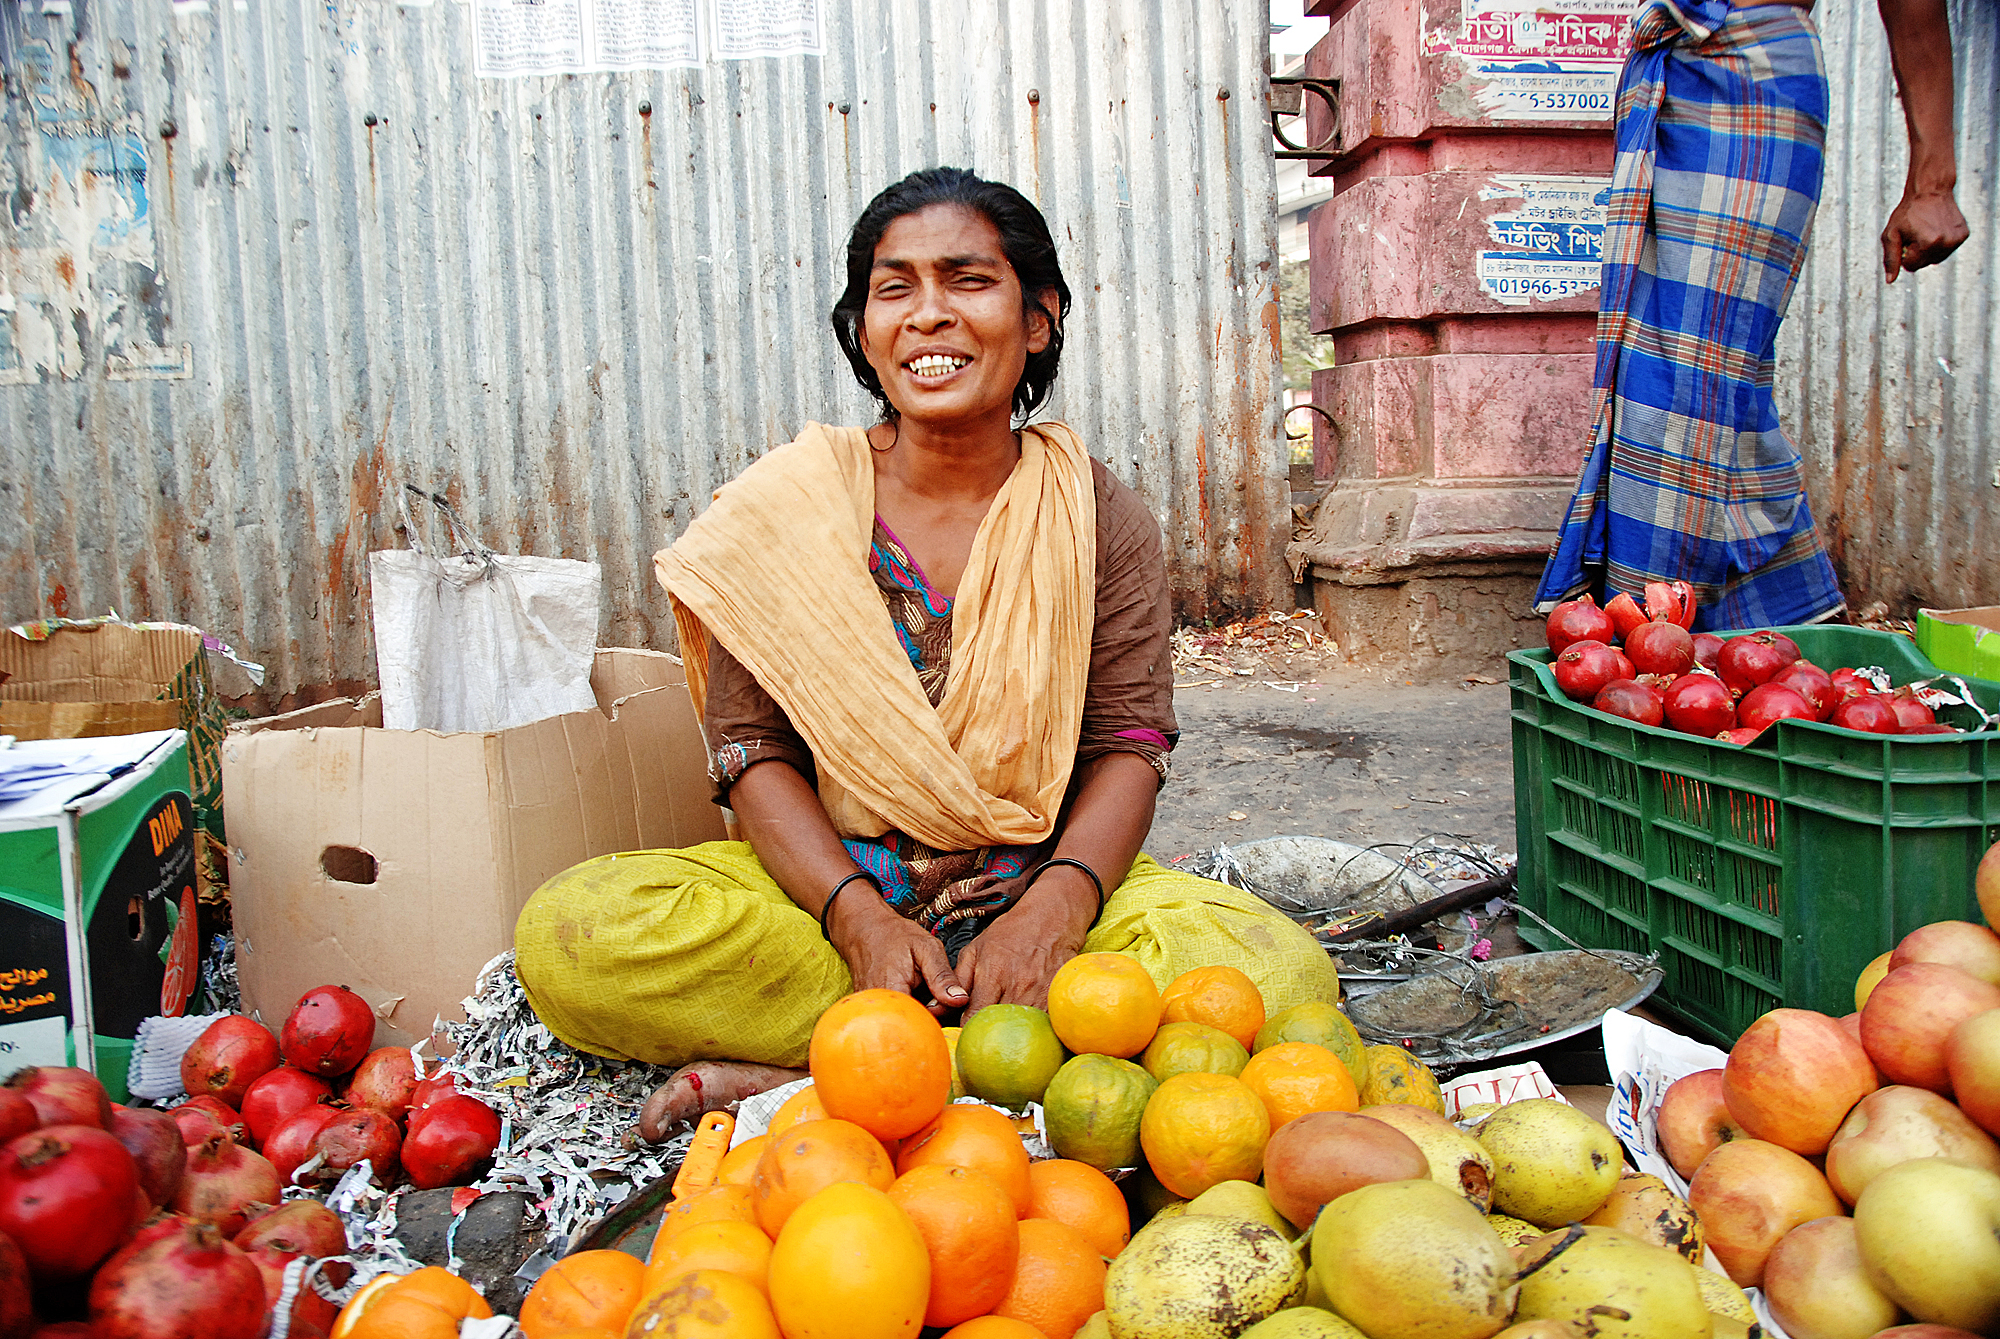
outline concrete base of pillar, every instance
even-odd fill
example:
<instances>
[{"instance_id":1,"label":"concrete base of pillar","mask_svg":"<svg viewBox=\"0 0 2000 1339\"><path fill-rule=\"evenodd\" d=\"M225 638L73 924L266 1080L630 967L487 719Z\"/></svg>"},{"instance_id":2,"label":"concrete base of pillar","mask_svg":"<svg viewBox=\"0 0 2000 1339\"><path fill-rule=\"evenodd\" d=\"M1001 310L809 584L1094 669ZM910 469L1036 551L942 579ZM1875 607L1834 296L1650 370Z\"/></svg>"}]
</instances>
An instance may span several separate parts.
<instances>
[{"instance_id":1,"label":"concrete base of pillar","mask_svg":"<svg viewBox=\"0 0 2000 1339\"><path fill-rule=\"evenodd\" d=\"M1327 632L1349 664L1393 671L1419 683L1481 675L1502 681L1506 678L1505 654L1512 649L1544 645L1544 619L1533 612L1531 602L1543 562L1534 561L1470 564L1463 570L1438 570L1399 581L1360 585L1346 584L1315 568L1311 575L1312 600Z\"/></svg>"}]
</instances>

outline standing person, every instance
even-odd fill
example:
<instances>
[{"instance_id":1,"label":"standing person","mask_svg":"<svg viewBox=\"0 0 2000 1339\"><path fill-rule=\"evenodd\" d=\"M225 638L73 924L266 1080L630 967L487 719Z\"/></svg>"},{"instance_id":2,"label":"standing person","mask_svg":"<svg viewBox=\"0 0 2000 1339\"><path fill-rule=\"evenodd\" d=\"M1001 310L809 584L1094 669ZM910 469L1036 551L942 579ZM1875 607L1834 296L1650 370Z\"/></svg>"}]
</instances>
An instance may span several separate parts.
<instances>
[{"instance_id":1,"label":"standing person","mask_svg":"<svg viewBox=\"0 0 2000 1339\"><path fill-rule=\"evenodd\" d=\"M1614 172L1604 238L1592 440L1560 535L1536 594L1538 610L1585 592L1639 594L1647 582L1686 580L1699 600L1696 630L1810 623L1840 614L1845 601L1807 502L1801 457L1779 424L1772 393L1776 335L1802 263L1821 184L1829 95L1819 39L1807 7L1782 2L1734 6L1727 0L1650 0L1634 19L1634 48L1619 82ZM1946 0L1878 0L1905 109L1911 152L1905 192L1882 235L1885 278L1939 263L1967 238L1968 228L1954 201L1953 80Z\"/></svg>"}]
</instances>

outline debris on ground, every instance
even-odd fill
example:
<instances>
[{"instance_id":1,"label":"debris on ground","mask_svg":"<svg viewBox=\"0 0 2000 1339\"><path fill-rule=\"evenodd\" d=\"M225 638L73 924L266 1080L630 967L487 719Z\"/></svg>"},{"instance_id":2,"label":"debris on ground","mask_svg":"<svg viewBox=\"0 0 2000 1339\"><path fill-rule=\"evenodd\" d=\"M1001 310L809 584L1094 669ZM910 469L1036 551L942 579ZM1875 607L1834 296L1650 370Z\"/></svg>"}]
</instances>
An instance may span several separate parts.
<instances>
[{"instance_id":1,"label":"debris on ground","mask_svg":"<svg viewBox=\"0 0 2000 1339\"><path fill-rule=\"evenodd\" d=\"M1238 679L1260 679L1269 686L1292 689L1315 677L1319 667L1337 664L1338 649L1327 636L1315 610L1271 612L1218 627L1186 626L1176 629L1171 638L1173 665L1177 678L1189 676L1214 682Z\"/></svg>"}]
</instances>

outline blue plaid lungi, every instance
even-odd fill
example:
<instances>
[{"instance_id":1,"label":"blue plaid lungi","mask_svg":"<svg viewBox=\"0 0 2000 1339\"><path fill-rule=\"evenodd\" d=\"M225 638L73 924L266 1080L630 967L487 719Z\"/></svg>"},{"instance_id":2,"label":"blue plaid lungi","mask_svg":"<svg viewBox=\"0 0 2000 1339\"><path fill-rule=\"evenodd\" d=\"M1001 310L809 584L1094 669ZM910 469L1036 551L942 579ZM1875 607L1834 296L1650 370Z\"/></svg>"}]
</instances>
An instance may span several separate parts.
<instances>
[{"instance_id":1,"label":"blue plaid lungi","mask_svg":"<svg viewBox=\"0 0 2000 1339\"><path fill-rule=\"evenodd\" d=\"M1597 328L1593 438L1560 534L1535 599L1543 611L1586 590L1639 593L1647 581L1687 580L1699 596L1696 629L1758 627L1816 621L1840 612L1845 602L1807 504L1802 459L1779 425L1772 394L1776 334L1798 276L1821 187L1828 90L1817 33L1807 12L1782 3L1735 10L1724 0L1651 0L1634 19L1634 49L1621 77L1617 106L1616 158L1603 243L1601 304Z\"/></svg>"}]
</instances>

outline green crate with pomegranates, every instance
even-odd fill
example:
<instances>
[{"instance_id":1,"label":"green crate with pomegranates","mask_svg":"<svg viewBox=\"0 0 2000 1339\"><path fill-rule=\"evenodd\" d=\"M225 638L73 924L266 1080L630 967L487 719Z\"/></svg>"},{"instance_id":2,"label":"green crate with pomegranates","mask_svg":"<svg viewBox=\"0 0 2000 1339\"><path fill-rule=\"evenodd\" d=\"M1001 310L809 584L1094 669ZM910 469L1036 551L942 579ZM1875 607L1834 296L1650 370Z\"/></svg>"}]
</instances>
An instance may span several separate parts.
<instances>
[{"instance_id":1,"label":"green crate with pomegranates","mask_svg":"<svg viewBox=\"0 0 2000 1339\"><path fill-rule=\"evenodd\" d=\"M1666 977L1655 1001L1725 1047L1762 1013L1784 1005L1840 1016L1853 1011L1853 981L1867 963L1919 925L1946 919L1980 919L1972 886L1978 860L2000 836L2000 733L1981 720L1982 712L2000 726L2000 684L1970 678L1937 685L1956 694L1962 686L1974 706L1942 706L1937 717L1967 734L1869 735L1806 721L1780 720L1749 745L1733 745L1625 720L1569 700L1557 688L1547 648L1509 653L1514 768L1523 938L1538 948L1589 947L1658 954ZM1804 657L1823 668L1881 666L1898 686L1939 674L1908 638L1851 626L1784 627Z\"/></svg>"}]
</instances>

